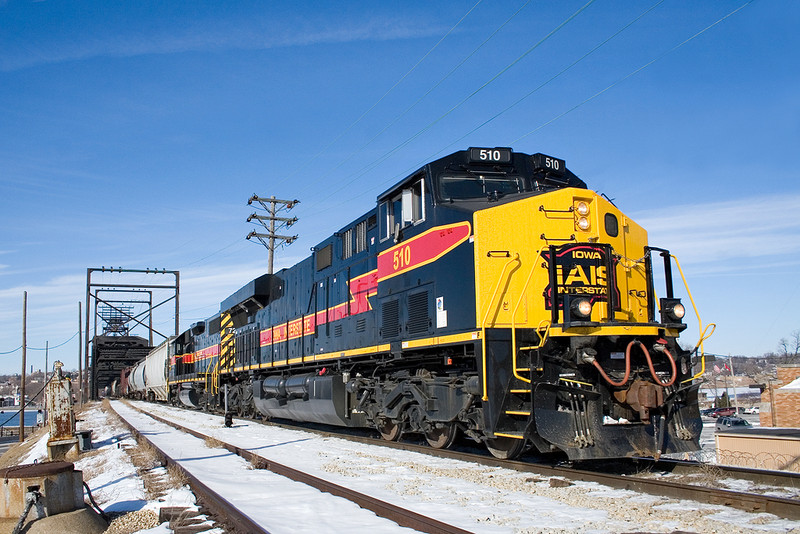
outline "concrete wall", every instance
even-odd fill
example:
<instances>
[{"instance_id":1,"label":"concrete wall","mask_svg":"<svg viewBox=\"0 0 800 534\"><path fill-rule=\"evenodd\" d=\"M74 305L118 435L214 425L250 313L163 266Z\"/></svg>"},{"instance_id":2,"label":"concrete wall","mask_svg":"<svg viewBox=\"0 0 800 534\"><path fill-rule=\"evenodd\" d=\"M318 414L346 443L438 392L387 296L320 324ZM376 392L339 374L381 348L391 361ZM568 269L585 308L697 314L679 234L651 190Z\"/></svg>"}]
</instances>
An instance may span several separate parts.
<instances>
[{"instance_id":1,"label":"concrete wall","mask_svg":"<svg viewBox=\"0 0 800 534\"><path fill-rule=\"evenodd\" d=\"M785 436L746 435L733 432L720 432L715 435L717 456L717 463L742 467L800 472L800 441L797 437Z\"/></svg>"}]
</instances>

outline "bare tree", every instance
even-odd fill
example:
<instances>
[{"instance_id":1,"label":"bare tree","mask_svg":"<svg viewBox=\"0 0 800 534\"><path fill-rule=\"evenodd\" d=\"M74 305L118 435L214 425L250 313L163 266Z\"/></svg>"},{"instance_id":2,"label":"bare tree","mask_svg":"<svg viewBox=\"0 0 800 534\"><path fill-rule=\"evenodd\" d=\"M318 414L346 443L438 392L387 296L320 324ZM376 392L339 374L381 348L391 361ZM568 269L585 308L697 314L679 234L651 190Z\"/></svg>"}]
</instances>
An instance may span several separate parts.
<instances>
[{"instance_id":1,"label":"bare tree","mask_svg":"<svg viewBox=\"0 0 800 534\"><path fill-rule=\"evenodd\" d=\"M799 329L792 332L789 338L781 338L779 341L779 353L787 363L795 362L800 354L800 329Z\"/></svg>"}]
</instances>

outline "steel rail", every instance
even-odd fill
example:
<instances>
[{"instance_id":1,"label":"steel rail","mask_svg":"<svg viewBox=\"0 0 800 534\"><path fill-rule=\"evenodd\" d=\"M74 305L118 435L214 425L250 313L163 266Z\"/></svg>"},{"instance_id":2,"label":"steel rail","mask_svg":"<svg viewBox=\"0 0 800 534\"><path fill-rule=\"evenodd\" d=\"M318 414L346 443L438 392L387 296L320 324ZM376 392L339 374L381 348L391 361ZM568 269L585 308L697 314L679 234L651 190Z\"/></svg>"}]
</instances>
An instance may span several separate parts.
<instances>
[{"instance_id":1,"label":"steel rail","mask_svg":"<svg viewBox=\"0 0 800 534\"><path fill-rule=\"evenodd\" d=\"M800 473L794 472L769 470L717 464L705 464L693 461L675 460L662 458L658 460L650 458L633 458L636 463L649 469L664 471L678 475L685 475L696 474L699 470L710 469L734 478L767 485L800 488Z\"/></svg>"},{"instance_id":2,"label":"steel rail","mask_svg":"<svg viewBox=\"0 0 800 534\"><path fill-rule=\"evenodd\" d=\"M693 500L701 503L723 505L749 512L765 512L789 519L800 519L800 500L767 495L755 494L698 485L677 483L672 481L617 474L560 466L552 466L515 460L503 460L485 455L454 450L434 449L430 446L399 442L392 442L371 438L334 434L339 438L427 454L432 456L467 461L493 467L499 467L551 477L560 477L571 480L594 482L615 488L635 491L652 495L672 498ZM730 471L741 473L741 468ZM654 466L665 465L653 462ZM688 463L681 466L686 470Z\"/></svg>"},{"instance_id":3,"label":"steel rail","mask_svg":"<svg viewBox=\"0 0 800 534\"><path fill-rule=\"evenodd\" d=\"M187 470L178 462L174 460L160 449L153 442L140 432L122 416L115 411L123 423L138 441L144 441L155 450L161 461L166 466L173 466L187 479L195 495L199 497L202 505L211 511L212 515L221 519L216 522L231 526L235 532L240 532L244 534L271 534L267 530L253 520L220 495L211 489Z\"/></svg>"},{"instance_id":4,"label":"steel rail","mask_svg":"<svg viewBox=\"0 0 800 534\"><path fill-rule=\"evenodd\" d=\"M432 534L472 534L468 531L460 528L347 488L271 460L247 450L214 438L228 451L241 457L259 468L267 469L272 472L338 497L347 499L379 516L395 522L401 526ZM136 406L127 405L159 422L198 438L204 440L210 437L202 433L150 413Z\"/></svg>"},{"instance_id":5,"label":"steel rail","mask_svg":"<svg viewBox=\"0 0 800 534\"><path fill-rule=\"evenodd\" d=\"M706 464L698 462L662 458L658 460L646 457L630 457L614 461L629 468L626 477L637 476L641 473L656 471L662 471L677 475L691 475L703 470L734 478L777 487L800 488L800 473L758 469L718 464ZM488 455L454 450L438 450L424 444L420 445L410 441L387 441L383 439L320 429L303 423L294 422L258 421L252 419L240 418L245 421L296 430L300 429L328 437L334 437L362 443L413 451L439 457L462 459L493 466L497 465L508 466L503 462L513 462L508 460L498 460ZM521 460L522 463L545 467L546 463ZM584 461L585 471L594 472L603 470L589 468ZM577 471L573 468L561 466L564 470ZM609 462L597 464L602 467Z\"/></svg>"},{"instance_id":6,"label":"steel rail","mask_svg":"<svg viewBox=\"0 0 800 534\"><path fill-rule=\"evenodd\" d=\"M514 460L502 460L487 455L448 449L435 449L427 445L344 434L292 424L269 422L265 424L287 428L300 429L325 436L335 437L361 443L377 445L396 449L423 453L431 456L466 461L492 467L498 467L550 477L560 477L570 480L595 482L618 489L625 489L657 496L691 500L702 503L727 506L749 512L764 512L788 519L800 520L800 500L767 495L747 493L692 484L684 484L662 479L653 479L636 476L615 474L563 466L557 466ZM771 471L762 474L757 470L727 466L714 465L722 472L741 479L756 479L760 476L776 479L782 475ZM693 462L676 462L647 460L635 457L629 461L641 462L653 469L669 470L666 466L673 465L675 470L690 470ZM787 481L786 486L797 487L800 478L793 473L781 478ZM698 470L707 467L702 464L694 464ZM150 417L159 418L148 413Z\"/></svg>"},{"instance_id":7,"label":"steel rail","mask_svg":"<svg viewBox=\"0 0 800 534\"><path fill-rule=\"evenodd\" d=\"M516 460L502 460L486 455L455 450L435 449L429 446L400 441L396 442L379 439L311 429L296 425L271 422L267 424L308 431L358 442L417 452L437 457L467 461L493 467L499 467L551 477L560 477L571 480L595 482L619 489L626 489L663 497L694 500L701 503L723 505L749 512L765 512L789 519L800 519L800 500L740 492L712 487L678 483L666 480L616 474L562 466L553 466ZM762 473L758 470L715 465L721 472L738 478L756 480L776 479L782 476L772 471ZM654 469L666 469L672 462L648 460L643 463ZM787 486L797 487L798 477L794 474L787 474L783 479L789 482ZM692 462L678 462L679 466L674 467L675 471L691 469ZM707 467L700 464L694 464L698 470ZM630 459L641 462L645 459Z\"/></svg>"}]
</instances>

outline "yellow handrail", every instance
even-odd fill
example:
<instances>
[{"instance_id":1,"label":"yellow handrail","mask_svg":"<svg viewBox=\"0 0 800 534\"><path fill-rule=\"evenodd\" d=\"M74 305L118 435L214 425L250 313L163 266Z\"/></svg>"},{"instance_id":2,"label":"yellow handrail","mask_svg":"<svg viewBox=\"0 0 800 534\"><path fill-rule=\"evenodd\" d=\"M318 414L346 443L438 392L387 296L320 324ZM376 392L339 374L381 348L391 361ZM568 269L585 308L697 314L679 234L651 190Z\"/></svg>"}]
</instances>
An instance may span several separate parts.
<instances>
[{"instance_id":1,"label":"yellow handrail","mask_svg":"<svg viewBox=\"0 0 800 534\"><path fill-rule=\"evenodd\" d=\"M504 265L499 277L493 293L488 303L485 315L481 323L481 336L482 352L483 394L482 401L488 401L488 387L486 377L487 373L486 344L486 337L485 333L486 329L486 323L498 290L504 278L507 267L516 261L519 261L519 254L515 253L514 257Z\"/></svg>"},{"instance_id":2,"label":"yellow handrail","mask_svg":"<svg viewBox=\"0 0 800 534\"><path fill-rule=\"evenodd\" d=\"M533 264L531 269L522 288L519 299L512 312L511 318L512 340L512 357L513 373L516 378L524 382L531 383L530 379L525 378L518 374L517 361L516 336L516 323L515 318L518 311L519 307L524 299L526 291L534 273L536 270L537 262L545 246L542 246L537 253L533 260ZM540 340L539 345L534 348L539 348L543 345L544 341L549 333L550 323L546 320L539 323L537 330ZM539 332L539 328L541 328L542 322L548 322L544 337Z\"/></svg>"},{"instance_id":3,"label":"yellow handrail","mask_svg":"<svg viewBox=\"0 0 800 534\"><path fill-rule=\"evenodd\" d=\"M218 393L219 389L218 380L219 372L219 367L221 358L218 356L216 364L213 369L211 373L206 373L206 379L208 380L209 374L211 378L211 385L206 384L207 389L211 391L212 395Z\"/></svg>"},{"instance_id":4,"label":"yellow handrail","mask_svg":"<svg viewBox=\"0 0 800 534\"><path fill-rule=\"evenodd\" d=\"M670 254L670 258L674 259L679 271L686 290L691 302L698 321L699 334L700 338L695 348L700 347L701 361L701 369L697 374L682 382L683 383L689 382L701 376L705 373L705 355L703 347L703 342L713 334L716 327L716 323L709 323L704 330L701 318L685 277L684 273L678 260L674 255ZM705 334L709 327L713 327L710 333Z\"/></svg>"}]
</instances>

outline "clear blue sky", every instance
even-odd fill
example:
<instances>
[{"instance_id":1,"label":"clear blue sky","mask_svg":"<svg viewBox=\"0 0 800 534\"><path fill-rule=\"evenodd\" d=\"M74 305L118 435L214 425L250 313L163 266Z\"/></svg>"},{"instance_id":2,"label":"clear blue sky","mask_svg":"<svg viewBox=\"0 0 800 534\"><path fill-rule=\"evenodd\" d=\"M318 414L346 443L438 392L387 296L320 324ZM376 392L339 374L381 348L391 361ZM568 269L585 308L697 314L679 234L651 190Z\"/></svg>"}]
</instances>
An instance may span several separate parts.
<instances>
[{"instance_id":1,"label":"clear blue sky","mask_svg":"<svg viewBox=\"0 0 800 534\"><path fill-rule=\"evenodd\" d=\"M77 367L77 304L84 299L87 266L162 267L181 271L181 327L213 314L226 296L266 269L266 249L243 238L255 227L245 221L253 209L245 203L252 194L298 199L298 241L281 251L276 266L287 266L309 254L309 248L371 207L377 194L427 160L469 146L510 146L522 152L543 152L565 159L570 169L649 229L651 244L673 250L681 262L704 320L719 326L704 348L711 353L757 355L777 349L779 339L800 328L800 36L800 3L793 0L678 2L625 1L499 2L129 2L0 0L0 353L0 372L19 372L23 291L28 291L28 346L62 345L49 355ZM30 349L27 360L37 369L44 367L44 351ZM169 332L173 317L166 311L155 326ZM699 337L694 320L684 337L691 344Z\"/></svg>"}]
</instances>

